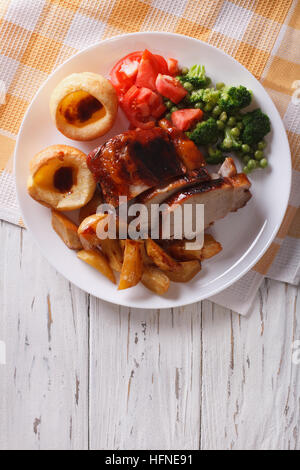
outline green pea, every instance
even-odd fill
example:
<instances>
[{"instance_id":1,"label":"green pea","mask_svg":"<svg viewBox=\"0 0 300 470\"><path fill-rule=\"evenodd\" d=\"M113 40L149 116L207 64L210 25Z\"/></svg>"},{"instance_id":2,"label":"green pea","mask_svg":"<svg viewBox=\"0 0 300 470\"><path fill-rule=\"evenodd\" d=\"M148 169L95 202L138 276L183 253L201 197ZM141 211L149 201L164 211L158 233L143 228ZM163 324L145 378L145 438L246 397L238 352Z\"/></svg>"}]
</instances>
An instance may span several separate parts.
<instances>
[{"instance_id":1,"label":"green pea","mask_svg":"<svg viewBox=\"0 0 300 470\"><path fill-rule=\"evenodd\" d=\"M260 141L257 146L259 150L264 150L264 149L266 146L267 145L265 141Z\"/></svg>"},{"instance_id":2,"label":"green pea","mask_svg":"<svg viewBox=\"0 0 300 470\"><path fill-rule=\"evenodd\" d=\"M266 158L264 158L260 160L259 164L261 168L266 168L268 166L268 162Z\"/></svg>"},{"instance_id":3,"label":"green pea","mask_svg":"<svg viewBox=\"0 0 300 470\"><path fill-rule=\"evenodd\" d=\"M250 171L256 168L256 161L254 159L250 159L248 162L247 166Z\"/></svg>"},{"instance_id":4,"label":"green pea","mask_svg":"<svg viewBox=\"0 0 300 470\"><path fill-rule=\"evenodd\" d=\"M243 171L245 174L251 173L250 172L251 170L247 167L249 166L244 166Z\"/></svg>"},{"instance_id":5,"label":"green pea","mask_svg":"<svg viewBox=\"0 0 300 470\"><path fill-rule=\"evenodd\" d=\"M178 109L178 107L174 106L172 106L171 110L170 108L171 113L176 112Z\"/></svg>"},{"instance_id":6,"label":"green pea","mask_svg":"<svg viewBox=\"0 0 300 470\"><path fill-rule=\"evenodd\" d=\"M214 117L218 117L220 115L221 111L220 107L217 105L213 108L212 113L212 114Z\"/></svg>"},{"instance_id":7,"label":"green pea","mask_svg":"<svg viewBox=\"0 0 300 470\"><path fill-rule=\"evenodd\" d=\"M207 103L204 108L205 113L206 112L210 112L212 110L213 106L213 104L211 103Z\"/></svg>"},{"instance_id":8,"label":"green pea","mask_svg":"<svg viewBox=\"0 0 300 470\"><path fill-rule=\"evenodd\" d=\"M182 67L181 69L181 73L182 75L186 75L188 73L189 69L188 67Z\"/></svg>"},{"instance_id":9,"label":"green pea","mask_svg":"<svg viewBox=\"0 0 300 470\"><path fill-rule=\"evenodd\" d=\"M246 153L250 152L250 146L247 144L243 144L241 148L242 150L242 152Z\"/></svg>"},{"instance_id":10,"label":"green pea","mask_svg":"<svg viewBox=\"0 0 300 470\"><path fill-rule=\"evenodd\" d=\"M168 107L166 108L170 110L173 106L173 105L172 101L168 100L165 102L165 106Z\"/></svg>"},{"instance_id":11,"label":"green pea","mask_svg":"<svg viewBox=\"0 0 300 470\"><path fill-rule=\"evenodd\" d=\"M192 84L188 82L184 82L183 85L183 86L186 90L190 92L193 91L193 86Z\"/></svg>"},{"instance_id":12,"label":"green pea","mask_svg":"<svg viewBox=\"0 0 300 470\"><path fill-rule=\"evenodd\" d=\"M244 127L244 126L242 122L237 122L237 126L241 131Z\"/></svg>"},{"instance_id":13,"label":"green pea","mask_svg":"<svg viewBox=\"0 0 300 470\"><path fill-rule=\"evenodd\" d=\"M231 118L230 116L228 120L228 124L231 128L232 127L236 124L236 120L235 117L231 116Z\"/></svg>"},{"instance_id":14,"label":"green pea","mask_svg":"<svg viewBox=\"0 0 300 470\"><path fill-rule=\"evenodd\" d=\"M228 121L227 120L227 114L224 110L219 117L220 120L224 122Z\"/></svg>"},{"instance_id":15,"label":"green pea","mask_svg":"<svg viewBox=\"0 0 300 470\"><path fill-rule=\"evenodd\" d=\"M223 130L225 127L225 123L223 121L219 120L217 120L217 125L219 130Z\"/></svg>"},{"instance_id":16,"label":"green pea","mask_svg":"<svg viewBox=\"0 0 300 470\"><path fill-rule=\"evenodd\" d=\"M251 158L249 155L244 155L243 157L243 161L245 164L249 164L248 163Z\"/></svg>"},{"instance_id":17,"label":"green pea","mask_svg":"<svg viewBox=\"0 0 300 470\"><path fill-rule=\"evenodd\" d=\"M224 147L228 149L232 147L232 140L230 138L226 137L223 142Z\"/></svg>"},{"instance_id":18,"label":"green pea","mask_svg":"<svg viewBox=\"0 0 300 470\"><path fill-rule=\"evenodd\" d=\"M165 117L167 120L171 120L171 113L167 113L165 116Z\"/></svg>"},{"instance_id":19,"label":"green pea","mask_svg":"<svg viewBox=\"0 0 300 470\"><path fill-rule=\"evenodd\" d=\"M219 90L221 90L224 86L225 88L225 84L222 82L217 82L216 85L216 89Z\"/></svg>"},{"instance_id":20,"label":"green pea","mask_svg":"<svg viewBox=\"0 0 300 470\"><path fill-rule=\"evenodd\" d=\"M195 104L194 107L196 109L202 109L203 105L202 102L199 102Z\"/></svg>"},{"instance_id":21,"label":"green pea","mask_svg":"<svg viewBox=\"0 0 300 470\"><path fill-rule=\"evenodd\" d=\"M261 150L257 150L256 152L255 150L254 156L256 160L260 160L263 159L264 155L263 156L263 151Z\"/></svg>"},{"instance_id":22,"label":"green pea","mask_svg":"<svg viewBox=\"0 0 300 470\"><path fill-rule=\"evenodd\" d=\"M233 127L235 128L232 128L230 132L233 137L238 137L240 134L240 129L239 131L238 127Z\"/></svg>"}]
</instances>

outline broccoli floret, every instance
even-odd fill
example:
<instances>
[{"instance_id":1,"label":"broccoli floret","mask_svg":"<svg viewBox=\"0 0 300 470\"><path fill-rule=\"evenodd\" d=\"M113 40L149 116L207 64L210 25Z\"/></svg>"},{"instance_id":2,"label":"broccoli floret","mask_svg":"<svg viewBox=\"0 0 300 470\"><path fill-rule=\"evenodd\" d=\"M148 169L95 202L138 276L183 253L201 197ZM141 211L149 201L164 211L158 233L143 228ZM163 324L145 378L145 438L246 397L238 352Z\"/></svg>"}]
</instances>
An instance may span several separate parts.
<instances>
[{"instance_id":1,"label":"broccoli floret","mask_svg":"<svg viewBox=\"0 0 300 470\"><path fill-rule=\"evenodd\" d=\"M269 117L265 114L259 108L255 110L244 115L242 121L244 125L244 128L242 133L241 138L244 144L252 145L256 144L263 139L264 136L270 132L271 128L270 121Z\"/></svg>"},{"instance_id":2,"label":"broccoli floret","mask_svg":"<svg viewBox=\"0 0 300 470\"><path fill-rule=\"evenodd\" d=\"M215 143L218 139L219 133L218 127L216 122L213 118L209 118L208 120L198 123L194 130L188 133L187 132L188 137L192 140L198 145L206 145L211 143Z\"/></svg>"},{"instance_id":3,"label":"broccoli floret","mask_svg":"<svg viewBox=\"0 0 300 470\"><path fill-rule=\"evenodd\" d=\"M190 83L196 88L201 88L207 86L208 82L209 82L208 77L206 77L205 67L202 65L193 65L189 70L187 74L180 77L180 81L182 82L186 82Z\"/></svg>"},{"instance_id":4,"label":"broccoli floret","mask_svg":"<svg viewBox=\"0 0 300 470\"><path fill-rule=\"evenodd\" d=\"M218 164L223 162L225 158L221 150L210 145L208 147L208 155L205 159L208 164Z\"/></svg>"},{"instance_id":5,"label":"broccoli floret","mask_svg":"<svg viewBox=\"0 0 300 470\"><path fill-rule=\"evenodd\" d=\"M251 103L252 98L252 94L246 87L242 86L237 87L231 86L233 87L226 87L221 90L220 100L219 98L218 104L222 109L228 113L232 113L237 111L247 106Z\"/></svg>"},{"instance_id":6,"label":"broccoli floret","mask_svg":"<svg viewBox=\"0 0 300 470\"><path fill-rule=\"evenodd\" d=\"M193 90L189 98L190 102L193 104L204 101L203 100L203 95L204 89Z\"/></svg>"},{"instance_id":7,"label":"broccoli floret","mask_svg":"<svg viewBox=\"0 0 300 470\"><path fill-rule=\"evenodd\" d=\"M227 126L226 126L224 134L224 140L219 144L219 148L224 151L239 151L241 148L242 142L231 134L231 127Z\"/></svg>"},{"instance_id":8,"label":"broccoli floret","mask_svg":"<svg viewBox=\"0 0 300 470\"><path fill-rule=\"evenodd\" d=\"M216 105L219 99L220 95L220 91L213 88L204 88L206 89L201 89L193 91L190 96L190 102L194 104L198 102L211 103L212 105Z\"/></svg>"}]
</instances>

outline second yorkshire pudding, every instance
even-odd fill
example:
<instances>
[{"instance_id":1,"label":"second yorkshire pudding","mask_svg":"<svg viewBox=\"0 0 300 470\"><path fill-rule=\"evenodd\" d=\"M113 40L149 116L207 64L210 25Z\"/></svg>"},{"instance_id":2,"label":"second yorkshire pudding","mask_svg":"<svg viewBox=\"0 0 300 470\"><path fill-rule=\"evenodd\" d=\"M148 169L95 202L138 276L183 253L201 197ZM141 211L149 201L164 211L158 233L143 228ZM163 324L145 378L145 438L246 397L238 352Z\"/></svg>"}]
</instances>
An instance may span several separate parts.
<instances>
[{"instance_id":1,"label":"second yorkshire pudding","mask_svg":"<svg viewBox=\"0 0 300 470\"><path fill-rule=\"evenodd\" d=\"M61 145L54 145L45 149L36 155L30 162L30 174L27 185L30 196L37 201L44 205L55 209L59 211L69 211L81 208L87 204L93 196L96 187L96 183L92 174L87 166L85 154L79 150L69 146Z\"/></svg>"},{"instance_id":2,"label":"second yorkshire pudding","mask_svg":"<svg viewBox=\"0 0 300 470\"><path fill-rule=\"evenodd\" d=\"M108 132L112 127L116 117L118 105L118 100L116 92L114 88L110 82L102 76L91 72L85 72L81 73L75 73L67 77L58 84L53 93L50 100L50 110L52 118L60 132L70 139L81 141L87 141L92 140L101 136Z\"/></svg>"}]
</instances>

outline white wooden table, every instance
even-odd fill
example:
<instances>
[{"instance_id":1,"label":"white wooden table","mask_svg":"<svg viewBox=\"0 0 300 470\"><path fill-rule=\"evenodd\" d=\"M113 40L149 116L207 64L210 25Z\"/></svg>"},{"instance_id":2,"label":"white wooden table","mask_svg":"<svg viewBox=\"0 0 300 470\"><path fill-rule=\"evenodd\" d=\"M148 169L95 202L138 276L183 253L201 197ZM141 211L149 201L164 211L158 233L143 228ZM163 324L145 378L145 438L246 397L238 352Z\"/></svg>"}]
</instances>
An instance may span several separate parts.
<instances>
[{"instance_id":1,"label":"white wooden table","mask_svg":"<svg viewBox=\"0 0 300 470\"><path fill-rule=\"evenodd\" d=\"M89 296L69 283L44 260L27 231L0 221L0 339L7 345L7 365L0 365L0 449L281 449L300 449L300 366L292 362L292 343L300 338L300 289L277 282L266 280L256 299L251 316L242 319L237 314L206 301L189 307L171 310L153 311L131 310L106 303Z\"/></svg>"}]
</instances>

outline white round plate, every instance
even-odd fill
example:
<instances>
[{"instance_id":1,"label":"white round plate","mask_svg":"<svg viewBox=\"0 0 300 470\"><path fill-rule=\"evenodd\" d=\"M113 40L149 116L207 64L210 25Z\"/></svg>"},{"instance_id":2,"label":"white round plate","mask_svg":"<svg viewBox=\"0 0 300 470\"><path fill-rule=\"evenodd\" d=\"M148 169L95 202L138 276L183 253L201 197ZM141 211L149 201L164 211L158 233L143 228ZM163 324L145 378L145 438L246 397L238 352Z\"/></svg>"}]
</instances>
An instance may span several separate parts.
<instances>
[{"instance_id":1,"label":"white round plate","mask_svg":"<svg viewBox=\"0 0 300 470\"><path fill-rule=\"evenodd\" d=\"M143 308L167 308L185 305L210 297L231 285L251 269L262 256L276 235L286 210L290 191L291 179L291 163L289 147L282 121L272 101L264 89L248 70L236 61L221 51L201 41L175 34L155 32L156 33L137 33L119 36L92 46L73 57L56 70L38 92L25 116L18 138L15 154L15 169L18 198L24 220L44 255L53 266L70 281L82 289L97 297L120 305ZM128 123L120 111L112 132L102 138L88 143L79 143L65 138L55 127L51 120L49 110L49 100L51 93L60 80L71 73L89 71L107 76L115 62L130 52L147 48L164 56L177 58L182 66L190 66L196 63L204 64L208 75L212 78L213 82L222 81L228 84L244 85L253 91L256 104L271 117L272 131L268 136L268 145L267 150L270 166L268 170L253 172L251 176L253 197L245 208L230 214L224 219L215 223L212 233L223 246L223 251L214 258L203 262L202 269L195 279L186 284L173 284L164 298L153 294L141 285L125 291L120 291L98 272L78 259L75 252L68 249L52 229L50 211L37 203L27 194L26 183L29 172L29 161L41 149L54 144L66 144L75 146L87 153L109 138L128 129Z\"/></svg>"}]
</instances>

